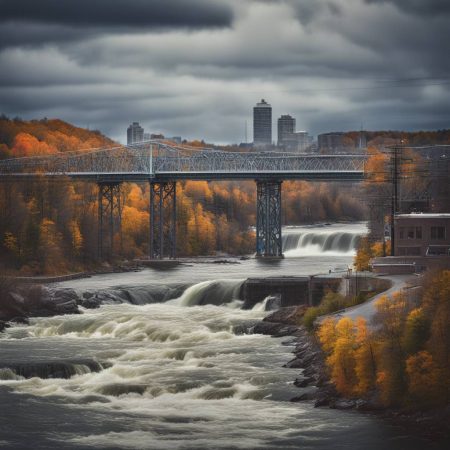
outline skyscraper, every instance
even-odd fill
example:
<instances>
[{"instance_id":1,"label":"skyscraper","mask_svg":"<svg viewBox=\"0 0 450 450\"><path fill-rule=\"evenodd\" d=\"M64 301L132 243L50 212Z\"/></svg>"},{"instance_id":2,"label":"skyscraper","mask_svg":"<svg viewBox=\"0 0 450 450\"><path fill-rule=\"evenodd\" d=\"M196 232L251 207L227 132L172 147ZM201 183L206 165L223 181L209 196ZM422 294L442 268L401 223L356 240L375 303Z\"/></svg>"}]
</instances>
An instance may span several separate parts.
<instances>
[{"instance_id":1,"label":"skyscraper","mask_svg":"<svg viewBox=\"0 0 450 450\"><path fill-rule=\"evenodd\" d=\"M144 129L140 126L138 122L134 122L128 127L127 132L127 145L131 145L136 143L141 142L144 140Z\"/></svg>"},{"instance_id":2,"label":"skyscraper","mask_svg":"<svg viewBox=\"0 0 450 450\"><path fill-rule=\"evenodd\" d=\"M272 110L271 105L267 103L263 98L253 109L253 141L255 146L267 146L272 144Z\"/></svg>"},{"instance_id":3,"label":"skyscraper","mask_svg":"<svg viewBox=\"0 0 450 450\"><path fill-rule=\"evenodd\" d=\"M293 136L295 131L296 123L295 119L289 115L282 115L278 120L278 146L282 147L293 141Z\"/></svg>"}]
</instances>

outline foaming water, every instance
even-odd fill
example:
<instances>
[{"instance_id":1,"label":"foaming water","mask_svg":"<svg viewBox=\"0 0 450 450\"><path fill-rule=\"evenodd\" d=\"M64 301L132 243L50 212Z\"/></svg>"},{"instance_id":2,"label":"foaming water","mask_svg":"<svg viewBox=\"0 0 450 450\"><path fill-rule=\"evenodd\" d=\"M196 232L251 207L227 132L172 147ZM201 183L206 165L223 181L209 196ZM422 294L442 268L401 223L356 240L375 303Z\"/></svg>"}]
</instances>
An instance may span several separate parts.
<instances>
[{"instance_id":1,"label":"foaming water","mask_svg":"<svg viewBox=\"0 0 450 450\"><path fill-rule=\"evenodd\" d=\"M366 233L366 229L359 229L349 230L344 226L335 224L321 227L322 228L300 227L291 227L284 230L283 239L283 251L286 257L318 256L323 254L339 256L347 255L354 256L359 239Z\"/></svg>"},{"instance_id":2,"label":"foaming water","mask_svg":"<svg viewBox=\"0 0 450 450\"><path fill-rule=\"evenodd\" d=\"M170 303L138 306L127 304L107 305L95 310L86 310L82 315L33 319L30 326L19 326L8 329L0 340L5 361L20 354L25 363L29 361L73 358L82 355L98 362L103 370L93 371L87 365L78 367L70 378L25 378L4 369L0 373L0 419L3 424L3 443L8 448L75 448L184 449L214 448L221 449L272 449L307 448L322 449L341 448L404 448L405 438L396 441L397 433L370 417L350 413L315 409L309 404L290 403L289 399L308 390L295 388L292 382L299 372L280 367L290 359L290 348L281 345L281 340L267 336L235 333L234 328L261 318L265 313L258 308L245 311L225 306L208 305L185 307ZM408 448L420 448L417 442L406 438ZM12 411L15 418L13 427L7 426ZM57 424L57 428L48 426L48 422ZM25 427L29 434L20 432Z\"/></svg>"},{"instance_id":3,"label":"foaming water","mask_svg":"<svg viewBox=\"0 0 450 450\"><path fill-rule=\"evenodd\" d=\"M107 305L95 310L86 310L82 315L36 319L27 327L20 326L8 329L1 344L12 351L20 346L35 343L53 347L56 358L64 356L66 343L71 349L76 342L78 350L89 345L91 356L106 364L104 370L93 372L84 367L78 367L76 373L70 378L45 379L37 377L26 379L6 370L0 372L0 386L7 386L16 392L46 399L61 399L65 405L76 411L87 406L92 410L108 411L119 416L132 414L140 416L139 425L152 423L152 428L163 430L165 437L160 438L152 431L131 429L124 433L115 433L115 445L133 448L172 448L167 443L194 448L204 439L212 444L217 437L219 417L231 426L234 421L243 421L253 408L266 397L285 401L294 394L294 388L288 385L289 373L279 373L279 367L289 356L278 340L259 335L234 334L234 326L263 317L262 311L249 311L212 305L186 307L170 303L140 306L128 305ZM74 446L110 446L111 433L92 436L71 436L69 440ZM267 410L265 415L253 418L263 429L269 421L270 414ZM285 414L288 419L294 413L287 408ZM262 442L260 437L255 441L248 437L248 442ZM114 352L105 350L109 345L114 347ZM242 439L235 437L236 444ZM130 442L130 435L136 438Z\"/></svg>"}]
</instances>

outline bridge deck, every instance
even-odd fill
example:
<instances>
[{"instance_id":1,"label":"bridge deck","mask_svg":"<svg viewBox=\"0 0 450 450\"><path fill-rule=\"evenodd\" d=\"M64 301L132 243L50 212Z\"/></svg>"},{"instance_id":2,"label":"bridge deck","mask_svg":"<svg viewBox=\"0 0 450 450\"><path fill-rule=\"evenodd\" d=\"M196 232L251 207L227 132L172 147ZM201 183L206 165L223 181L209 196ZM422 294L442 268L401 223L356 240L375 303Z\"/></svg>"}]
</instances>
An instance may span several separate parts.
<instances>
[{"instance_id":1,"label":"bridge deck","mask_svg":"<svg viewBox=\"0 0 450 450\"><path fill-rule=\"evenodd\" d=\"M22 173L0 174L0 181L13 181L40 179L45 178L49 180L59 180L65 178L76 180L99 182L147 182L152 181L156 182L189 180L208 181L233 180L277 180L281 181L290 180L319 181L362 181L364 178L364 171L324 171L320 172L306 171L271 171L249 172L206 172L161 172L151 175L147 173L139 172L132 172L96 173L92 172L52 173Z\"/></svg>"}]
</instances>

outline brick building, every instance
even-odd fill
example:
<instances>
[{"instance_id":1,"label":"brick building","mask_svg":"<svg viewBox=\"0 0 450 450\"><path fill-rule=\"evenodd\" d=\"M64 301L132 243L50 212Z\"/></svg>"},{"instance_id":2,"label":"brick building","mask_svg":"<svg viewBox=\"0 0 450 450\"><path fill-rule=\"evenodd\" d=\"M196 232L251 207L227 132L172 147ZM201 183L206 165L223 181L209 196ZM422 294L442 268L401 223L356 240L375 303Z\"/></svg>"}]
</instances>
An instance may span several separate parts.
<instances>
[{"instance_id":1,"label":"brick building","mask_svg":"<svg viewBox=\"0 0 450 450\"><path fill-rule=\"evenodd\" d=\"M395 256L429 256L450 255L450 214L418 214L400 214L395 217Z\"/></svg>"},{"instance_id":2,"label":"brick building","mask_svg":"<svg viewBox=\"0 0 450 450\"><path fill-rule=\"evenodd\" d=\"M374 271L378 273L397 274L420 272L429 269L450 269L450 213L415 213L411 214L400 214L395 217L395 235L394 256L372 258L371 264Z\"/></svg>"}]
</instances>

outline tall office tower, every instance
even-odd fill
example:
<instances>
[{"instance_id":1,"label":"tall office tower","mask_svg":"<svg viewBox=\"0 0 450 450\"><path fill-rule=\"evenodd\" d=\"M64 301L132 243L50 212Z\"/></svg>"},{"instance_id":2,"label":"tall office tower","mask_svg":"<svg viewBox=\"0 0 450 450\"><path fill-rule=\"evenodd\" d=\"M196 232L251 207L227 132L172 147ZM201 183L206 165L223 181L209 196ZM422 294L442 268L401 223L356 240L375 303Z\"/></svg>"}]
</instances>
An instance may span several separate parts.
<instances>
[{"instance_id":1,"label":"tall office tower","mask_svg":"<svg viewBox=\"0 0 450 450\"><path fill-rule=\"evenodd\" d=\"M289 115L282 115L278 120L278 147L284 147L293 140L293 136L295 131L296 123L295 119Z\"/></svg>"},{"instance_id":2,"label":"tall office tower","mask_svg":"<svg viewBox=\"0 0 450 450\"><path fill-rule=\"evenodd\" d=\"M272 109L271 105L267 103L263 98L253 109L253 142L255 146L270 146L272 143Z\"/></svg>"},{"instance_id":3,"label":"tall office tower","mask_svg":"<svg viewBox=\"0 0 450 450\"><path fill-rule=\"evenodd\" d=\"M131 145L136 143L141 142L144 140L144 129L140 126L138 122L133 122L127 129L127 145Z\"/></svg>"}]
</instances>

